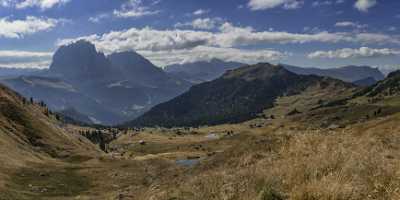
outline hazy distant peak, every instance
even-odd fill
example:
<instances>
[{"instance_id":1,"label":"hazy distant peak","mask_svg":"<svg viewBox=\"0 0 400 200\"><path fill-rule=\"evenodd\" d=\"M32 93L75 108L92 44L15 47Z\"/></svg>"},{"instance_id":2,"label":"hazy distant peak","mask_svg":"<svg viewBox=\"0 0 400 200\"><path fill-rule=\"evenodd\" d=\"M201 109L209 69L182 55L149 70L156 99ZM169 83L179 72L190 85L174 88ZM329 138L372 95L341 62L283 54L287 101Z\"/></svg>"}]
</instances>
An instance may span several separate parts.
<instances>
[{"instance_id":1,"label":"hazy distant peak","mask_svg":"<svg viewBox=\"0 0 400 200\"><path fill-rule=\"evenodd\" d=\"M274 76L291 75L293 75L293 73L286 70L283 66L279 65L275 65L268 63L260 63L253 65L249 65L235 69L227 71L223 76L223 78L239 78L247 80L264 80L270 78Z\"/></svg>"},{"instance_id":2,"label":"hazy distant peak","mask_svg":"<svg viewBox=\"0 0 400 200\"><path fill-rule=\"evenodd\" d=\"M369 77L373 77L376 80L380 80L384 79L384 75L383 74L379 69L368 66L359 66L351 65L342 67L334 68L322 69L324 68L306 68L294 66L286 65L284 65L285 68L294 73L304 75L309 75L311 74L321 76L325 76L342 80L348 82L353 82L361 80Z\"/></svg>"}]
</instances>

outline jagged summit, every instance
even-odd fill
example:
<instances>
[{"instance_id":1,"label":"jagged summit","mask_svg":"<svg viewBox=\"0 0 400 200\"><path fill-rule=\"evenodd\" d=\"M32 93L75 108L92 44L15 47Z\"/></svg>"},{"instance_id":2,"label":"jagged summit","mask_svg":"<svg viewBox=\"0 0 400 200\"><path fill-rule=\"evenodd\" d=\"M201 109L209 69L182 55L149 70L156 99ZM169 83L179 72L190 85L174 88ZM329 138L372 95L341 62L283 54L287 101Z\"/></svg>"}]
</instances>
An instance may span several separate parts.
<instances>
[{"instance_id":1,"label":"jagged summit","mask_svg":"<svg viewBox=\"0 0 400 200\"><path fill-rule=\"evenodd\" d=\"M61 46L54 54L52 63L50 67L50 72L52 73L59 74L69 79L100 79L110 77L113 73L110 62L103 53L97 51L95 45L87 41L83 40L78 41L67 45Z\"/></svg>"},{"instance_id":2,"label":"jagged summit","mask_svg":"<svg viewBox=\"0 0 400 200\"><path fill-rule=\"evenodd\" d=\"M82 40L60 47L54 55L53 60L49 72L45 75L39 74L34 77L30 76L5 79L1 81L27 97L32 97L43 100L52 110L61 112L67 108L72 107L85 116L89 117L93 122L105 124L115 124L130 120L142 114L153 106L171 99L187 90L191 84L178 78L173 77L165 73L162 69L157 67L144 57L133 51L129 51L111 54L108 58L101 52L97 51L95 45L85 40ZM75 114L71 117L77 116L78 120L83 118Z\"/></svg>"},{"instance_id":3,"label":"jagged summit","mask_svg":"<svg viewBox=\"0 0 400 200\"><path fill-rule=\"evenodd\" d=\"M158 84L159 82L163 82L168 81L169 78L162 69L156 66L147 59L141 55L133 51L126 51L124 52L114 53L108 56L108 58L112 64L113 68L121 72L122 79L129 80L143 84L148 85L152 85L161 86L164 84Z\"/></svg>"},{"instance_id":4,"label":"jagged summit","mask_svg":"<svg viewBox=\"0 0 400 200\"><path fill-rule=\"evenodd\" d=\"M122 51L124 52L120 52L114 53L108 56L112 63L118 66L126 67L127 65L131 65L131 68L145 68L151 66L151 67L155 67L149 60L145 58L141 55L134 51Z\"/></svg>"}]
</instances>

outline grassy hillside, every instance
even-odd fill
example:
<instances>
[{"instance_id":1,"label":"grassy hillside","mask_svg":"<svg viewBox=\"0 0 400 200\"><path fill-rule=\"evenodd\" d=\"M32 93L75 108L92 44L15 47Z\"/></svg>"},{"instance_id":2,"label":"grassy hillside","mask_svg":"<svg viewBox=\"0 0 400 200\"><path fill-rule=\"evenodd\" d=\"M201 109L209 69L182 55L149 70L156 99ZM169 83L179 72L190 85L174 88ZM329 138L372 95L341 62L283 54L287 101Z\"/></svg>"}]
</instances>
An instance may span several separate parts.
<instances>
[{"instance_id":1,"label":"grassy hillside","mask_svg":"<svg viewBox=\"0 0 400 200\"><path fill-rule=\"evenodd\" d=\"M246 66L226 72L221 78L192 87L189 91L178 97L168 102L158 105L142 116L132 122L127 124L127 126L162 126L166 127L181 126L188 126L211 125L226 123L233 123L242 122L253 118L265 109L273 107L273 104L278 97L295 95L302 92L308 88L313 86L317 86L321 92L331 86L340 91L350 89L354 86L337 80L307 75L298 75L288 71L281 66L277 66L266 63L261 63L256 65Z\"/></svg>"},{"instance_id":2,"label":"grassy hillside","mask_svg":"<svg viewBox=\"0 0 400 200\"><path fill-rule=\"evenodd\" d=\"M56 120L43 114L43 107L26 103L17 95L5 89L1 94L1 114L0 159L7 161L0 165L0 199L10 199L33 200L39 199L62 200L76 199L179 200L299 200L363 200L367 199L384 200L396 200L400 198L400 123L400 99L398 95L390 95L380 99L369 95L353 96L358 89L344 87L340 84L327 84L323 81L306 88L303 92L278 97L273 103L273 107L268 108L251 120L234 124L180 128L140 128L122 130L116 139L109 144L107 154L101 154L85 139L75 135L74 133L92 128L69 125L61 127ZM253 78L247 76L244 80L248 81Z\"/></svg>"},{"instance_id":3,"label":"grassy hillside","mask_svg":"<svg viewBox=\"0 0 400 200\"><path fill-rule=\"evenodd\" d=\"M59 122L55 119L55 116L51 115L46 108L30 102L7 88L0 86L0 158L2 161L0 168L0 191L10 189L9 183L6 184L7 180L18 181L17 179L10 177L13 171L18 170L26 169L29 174L31 170L42 171L39 169L33 169L39 166L58 166L62 162L72 160L79 158L88 157L99 155L99 151L85 139L76 135L69 134L62 129ZM10 194L9 199L16 199L23 198L24 195L19 196L15 196L8 192L2 192L2 199L5 194ZM27 181L28 175L24 176L21 181ZM17 185L19 188L23 185Z\"/></svg>"}]
</instances>

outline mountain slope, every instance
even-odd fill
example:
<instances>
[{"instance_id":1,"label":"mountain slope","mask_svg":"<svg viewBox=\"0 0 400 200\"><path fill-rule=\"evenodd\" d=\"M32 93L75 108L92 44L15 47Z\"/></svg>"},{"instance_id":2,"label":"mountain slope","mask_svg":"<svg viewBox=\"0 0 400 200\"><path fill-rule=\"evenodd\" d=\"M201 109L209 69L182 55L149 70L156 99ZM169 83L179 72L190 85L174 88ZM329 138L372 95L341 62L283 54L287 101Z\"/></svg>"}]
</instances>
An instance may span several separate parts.
<instances>
[{"instance_id":1,"label":"mountain slope","mask_svg":"<svg viewBox=\"0 0 400 200\"><path fill-rule=\"evenodd\" d=\"M49 108L55 111L61 111L71 107L73 107L82 113L93 118L95 122L112 123L123 121L123 118L106 107L105 107L92 96L78 88L74 84L65 81L59 78L54 78L34 76L22 76L17 78L7 79L2 80L7 86L22 94L27 98L33 97L36 100L42 100L47 104Z\"/></svg>"},{"instance_id":2,"label":"mountain slope","mask_svg":"<svg viewBox=\"0 0 400 200\"><path fill-rule=\"evenodd\" d=\"M172 77L167 74L160 68L155 66L148 60L142 56L135 52L131 51L121 52L112 54L107 57L111 61L114 71L119 71L122 76L121 80L126 80L125 84L128 82L132 85L140 86L145 88L154 89L161 89L167 92L171 93L171 96L176 96L189 88L192 85L188 82Z\"/></svg>"},{"instance_id":3,"label":"mountain slope","mask_svg":"<svg viewBox=\"0 0 400 200\"><path fill-rule=\"evenodd\" d=\"M78 136L67 133L56 124L58 123L52 115L46 115L46 109L34 103L32 103L0 84L0 153L0 158L2 161L0 168L0 174L5 171L1 169L9 167L24 166L26 162L36 162L51 161L51 159L64 159L76 155L94 154L97 150L85 140L78 140Z\"/></svg>"},{"instance_id":4,"label":"mountain slope","mask_svg":"<svg viewBox=\"0 0 400 200\"><path fill-rule=\"evenodd\" d=\"M374 97L379 96L383 97L398 96L400 95L400 70L390 73L387 77L387 78L367 88L360 93L361 94L370 97Z\"/></svg>"},{"instance_id":5,"label":"mountain slope","mask_svg":"<svg viewBox=\"0 0 400 200\"><path fill-rule=\"evenodd\" d=\"M213 81L193 86L189 91L178 97L168 102L156 106L148 112L132 122L127 124L129 126L154 126L156 125L169 127L172 126L187 126L208 125L237 122L245 121L254 117L265 109L272 107L275 100L281 96L297 94L312 86L319 85L321 89L333 84L338 85L342 88L351 87L353 86L339 81L322 77L298 75L288 71L281 66L272 65L267 63L261 63L256 65L246 66L226 72L223 76Z\"/></svg>"},{"instance_id":6,"label":"mountain slope","mask_svg":"<svg viewBox=\"0 0 400 200\"><path fill-rule=\"evenodd\" d=\"M371 77L366 77L368 78L361 79L353 82L353 84L357 85L358 86L362 86L364 87L371 86L377 83L377 80L375 78Z\"/></svg>"},{"instance_id":7,"label":"mountain slope","mask_svg":"<svg viewBox=\"0 0 400 200\"><path fill-rule=\"evenodd\" d=\"M367 66L348 66L337 68L326 69L314 68L305 68L287 65L283 66L288 70L297 74L304 75L313 75L324 76L333 78L352 83L353 82L357 81L371 77L373 78L377 81L384 79L385 77L378 69Z\"/></svg>"},{"instance_id":8,"label":"mountain slope","mask_svg":"<svg viewBox=\"0 0 400 200\"><path fill-rule=\"evenodd\" d=\"M227 62L217 59L213 59L209 61L202 61L182 64L178 64L167 66L164 69L167 73L185 80L189 81L193 83L199 83L213 80L221 76L225 71L233 69L244 65L246 64L235 62Z\"/></svg>"}]
</instances>

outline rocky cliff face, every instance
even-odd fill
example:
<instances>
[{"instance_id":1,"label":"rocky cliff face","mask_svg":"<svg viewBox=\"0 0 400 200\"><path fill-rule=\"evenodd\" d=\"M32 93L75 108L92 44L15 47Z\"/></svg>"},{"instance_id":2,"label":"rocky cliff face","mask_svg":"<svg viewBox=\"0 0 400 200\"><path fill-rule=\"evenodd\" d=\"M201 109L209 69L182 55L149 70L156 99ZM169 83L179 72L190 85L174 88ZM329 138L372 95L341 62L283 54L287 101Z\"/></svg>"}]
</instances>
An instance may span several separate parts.
<instances>
[{"instance_id":1,"label":"rocky cliff face","mask_svg":"<svg viewBox=\"0 0 400 200\"><path fill-rule=\"evenodd\" d=\"M104 54L97 51L94 45L86 41L82 40L65 46L60 47L56 52L53 57L53 61L50 67L50 72L54 74L60 75L62 77L67 79L83 81L90 80L99 80L110 79L115 78L116 71L113 71L111 67L111 63Z\"/></svg>"}]
</instances>

